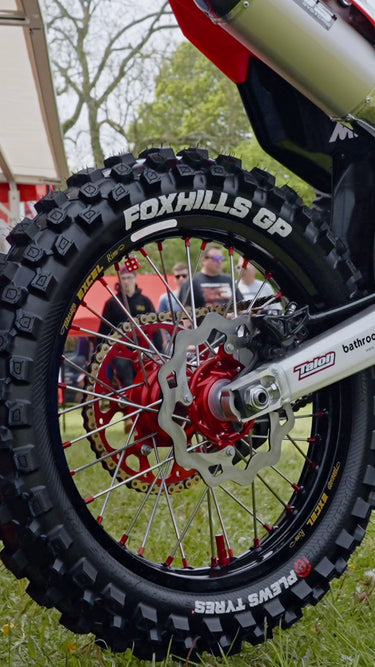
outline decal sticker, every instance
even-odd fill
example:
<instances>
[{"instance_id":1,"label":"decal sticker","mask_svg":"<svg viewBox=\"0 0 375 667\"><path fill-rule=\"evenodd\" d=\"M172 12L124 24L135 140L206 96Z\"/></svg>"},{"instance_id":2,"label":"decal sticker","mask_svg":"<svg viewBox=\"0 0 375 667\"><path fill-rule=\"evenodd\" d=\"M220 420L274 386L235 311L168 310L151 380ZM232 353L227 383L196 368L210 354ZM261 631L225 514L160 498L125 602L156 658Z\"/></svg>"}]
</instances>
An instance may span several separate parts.
<instances>
[{"instance_id":1,"label":"decal sticker","mask_svg":"<svg viewBox=\"0 0 375 667\"><path fill-rule=\"evenodd\" d=\"M281 577L267 586L254 593L249 594L247 598L238 598L234 600L196 600L192 613L210 615L216 614L233 613L257 606L280 595L284 591L288 589L297 582L299 574L295 569L291 569L287 575ZM306 571L306 566L302 571Z\"/></svg>"},{"instance_id":2,"label":"decal sticker","mask_svg":"<svg viewBox=\"0 0 375 667\"><path fill-rule=\"evenodd\" d=\"M357 338L348 344L342 344L342 348L345 354L353 351L357 349L375 342L375 332L372 333L361 338Z\"/></svg>"},{"instance_id":3,"label":"decal sticker","mask_svg":"<svg viewBox=\"0 0 375 667\"><path fill-rule=\"evenodd\" d=\"M125 248L125 244L121 243L121 244L111 251L106 255L107 263L109 264L115 261L119 256L121 257L124 253Z\"/></svg>"},{"instance_id":4,"label":"decal sticker","mask_svg":"<svg viewBox=\"0 0 375 667\"><path fill-rule=\"evenodd\" d=\"M101 264L97 264L87 277L79 289L75 296L80 302L83 300L85 295L96 280L104 272L104 268ZM70 326L74 316L78 308L76 301L70 307L69 311L64 320L62 326L60 330L60 335L64 335L68 330Z\"/></svg>"},{"instance_id":5,"label":"decal sticker","mask_svg":"<svg viewBox=\"0 0 375 667\"><path fill-rule=\"evenodd\" d=\"M319 0L294 0L294 2L307 12L327 30L331 29L334 24L336 20L336 16L329 10L327 6L323 5Z\"/></svg>"},{"instance_id":6,"label":"decal sticker","mask_svg":"<svg viewBox=\"0 0 375 667\"><path fill-rule=\"evenodd\" d=\"M239 598L234 602L230 600L214 601L205 601L199 600L195 601L195 607L192 613L207 614L216 614L231 613L245 610L246 606L242 598Z\"/></svg>"},{"instance_id":7,"label":"decal sticker","mask_svg":"<svg viewBox=\"0 0 375 667\"><path fill-rule=\"evenodd\" d=\"M350 128L343 125L337 121L334 129L329 140L329 143L334 143L339 140L342 141L349 139L353 139L359 136Z\"/></svg>"},{"instance_id":8,"label":"decal sticker","mask_svg":"<svg viewBox=\"0 0 375 667\"><path fill-rule=\"evenodd\" d=\"M312 568L311 564L306 557L302 557L295 562L294 567L296 574L301 578L306 578L310 573Z\"/></svg>"},{"instance_id":9,"label":"decal sticker","mask_svg":"<svg viewBox=\"0 0 375 667\"><path fill-rule=\"evenodd\" d=\"M295 547L297 545L298 541L304 538L306 534L304 530L302 529L301 529L289 544L289 546L291 549Z\"/></svg>"},{"instance_id":10,"label":"decal sticker","mask_svg":"<svg viewBox=\"0 0 375 667\"><path fill-rule=\"evenodd\" d=\"M162 221L151 225L136 232L131 235L131 241L134 242L138 241L146 237L162 230L171 229L177 227L177 220L173 219L173 220Z\"/></svg>"},{"instance_id":11,"label":"decal sticker","mask_svg":"<svg viewBox=\"0 0 375 667\"><path fill-rule=\"evenodd\" d=\"M331 490L337 477L338 473L340 469L341 463L339 462L337 462L334 467L330 478L327 485L328 490Z\"/></svg>"},{"instance_id":12,"label":"decal sticker","mask_svg":"<svg viewBox=\"0 0 375 667\"><path fill-rule=\"evenodd\" d=\"M218 193L211 190L199 190L168 194L151 198L128 208L124 213L125 229L130 230L135 223L173 215L187 213L198 210L226 214L242 219L247 217L253 206L253 202L241 196L234 197L224 192ZM272 235L277 234L283 237L288 236L292 231L292 226L285 220L263 206L255 215L252 223ZM177 222L174 218L153 224L132 234L131 240L136 241L161 229L176 226Z\"/></svg>"},{"instance_id":13,"label":"decal sticker","mask_svg":"<svg viewBox=\"0 0 375 667\"><path fill-rule=\"evenodd\" d=\"M62 326L60 330L60 335L64 335L67 331L73 318L75 314L77 309L77 304L73 303L70 308L69 312L65 318Z\"/></svg>"},{"instance_id":14,"label":"decal sticker","mask_svg":"<svg viewBox=\"0 0 375 667\"><path fill-rule=\"evenodd\" d=\"M290 570L289 574L280 578L276 581L272 583L268 586L262 589L255 593L250 594L248 597L249 605L251 608L256 606L276 597L289 588L297 581L297 575L294 570Z\"/></svg>"},{"instance_id":15,"label":"decal sticker","mask_svg":"<svg viewBox=\"0 0 375 667\"><path fill-rule=\"evenodd\" d=\"M136 256L129 256L125 259L124 264L126 268L129 273L139 270L141 268L141 264Z\"/></svg>"},{"instance_id":16,"label":"decal sticker","mask_svg":"<svg viewBox=\"0 0 375 667\"><path fill-rule=\"evenodd\" d=\"M104 271L104 267L98 264L97 264L86 279L77 293L77 296L80 301L82 300L89 289L95 281Z\"/></svg>"},{"instance_id":17,"label":"decal sticker","mask_svg":"<svg viewBox=\"0 0 375 667\"><path fill-rule=\"evenodd\" d=\"M325 493L323 493L321 498L310 517L307 521L308 526L313 526L317 520L324 508L328 500L328 495Z\"/></svg>"},{"instance_id":18,"label":"decal sticker","mask_svg":"<svg viewBox=\"0 0 375 667\"><path fill-rule=\"evenodd\" d=\"M326 369L334 365L336 356L335 352L331 351L324 355L318 356L311 360L301 363L294 367L293 371L298 373L298 380L302 380L316 373Z\"/></svg>"}]
</instances>

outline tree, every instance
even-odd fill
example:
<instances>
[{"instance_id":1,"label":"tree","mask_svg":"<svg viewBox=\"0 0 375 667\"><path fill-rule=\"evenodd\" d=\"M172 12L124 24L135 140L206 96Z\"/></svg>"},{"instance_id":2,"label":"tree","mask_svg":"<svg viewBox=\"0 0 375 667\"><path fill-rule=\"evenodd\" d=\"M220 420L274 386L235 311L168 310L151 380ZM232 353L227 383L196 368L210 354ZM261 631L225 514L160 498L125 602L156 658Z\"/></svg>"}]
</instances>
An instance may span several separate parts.
<instances>
[{"instance_id":1,"label":"tree","mask_svg":"<svg viewBox=\"0 0 375 667\"><path fill-rule=\"evenodd\" d=\"M160 36L168 29L170 42L171 31L176 25L167 0L155 0L151 3L141 0L135 3L131 0L43 0L53 69L55 74L56 89L62 121L62 129L66 142L68 157L73 168L81 166L83 161L101 164L106 154L117 151L120 143L126 147L126 127L131 120L134 109L144 98L144 91L151 87L150 82L155 71L155 63L166 47Z\"/></svg>"},{"instance_id":2,"label":"tree","mask_svg":"<svg viewBox=\"0 0 375 667\"><path fill-rule=\"evenodd\" d=\"M147 101L139 107L137 117L128 129L128 138L136 153L149 145L162 144L172 145L177 149L190 145L197 145L207 148L213 153L229 151L238 143L251 137L251 128L241 105L235 85L228 79L190 43L182 42L163 62L155 81L155 95L153 101Z\"/></svg>"},{"instance_id":3,"label":"tree","mask_svg":"<svg viewBox=\"0 0 375 667\"><path fill-rule=\"evenodd\" d=\"M154 99L141 104L134 120L128 128L127 136L133 151L136 155L142 150L151 146L170 145L177 151L192 145L208 149L212 157L221 153L236 155L242 159L244 167L248 169L257 166L274 174L279 186L287 184L294 188L310 203L312 198L312 190L308 185L263 151L255 138L235 84L226 77L204 56L188 42L181 42L171 54L165 57L156 78Z\"/></svg>"}]
</instances>

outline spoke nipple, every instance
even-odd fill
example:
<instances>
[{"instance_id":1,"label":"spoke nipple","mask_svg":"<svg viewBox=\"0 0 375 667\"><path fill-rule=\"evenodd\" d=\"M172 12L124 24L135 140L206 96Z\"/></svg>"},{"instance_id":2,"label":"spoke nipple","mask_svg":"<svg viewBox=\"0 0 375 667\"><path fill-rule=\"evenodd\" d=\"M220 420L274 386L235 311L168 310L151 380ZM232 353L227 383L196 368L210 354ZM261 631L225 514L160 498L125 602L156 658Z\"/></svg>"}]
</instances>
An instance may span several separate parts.
<instances>
[{"instance_id":1,"label":"spoke nipple","mask_svg":"<svg viewBox=\"0 0 375 667\"><path fill-rule=\"evenodd\" d=\"M165 562L165 564L164 562L165 567L169 567L172 563L174 559L173 556L169 556Z\"/></svg>"}]
</instances>

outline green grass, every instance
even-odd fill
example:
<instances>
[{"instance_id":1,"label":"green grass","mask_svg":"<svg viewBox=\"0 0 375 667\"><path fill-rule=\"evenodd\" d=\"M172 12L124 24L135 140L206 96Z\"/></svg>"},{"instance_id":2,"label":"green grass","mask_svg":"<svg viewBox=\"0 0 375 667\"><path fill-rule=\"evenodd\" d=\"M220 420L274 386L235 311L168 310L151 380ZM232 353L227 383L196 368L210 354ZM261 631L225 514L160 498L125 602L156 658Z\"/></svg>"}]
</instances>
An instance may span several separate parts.
<instances>
[{"instance_id":1,"label":"green grass","mask_svg":"<svg viewBox=\"0 0 375 667\"><path fill-rule=\"evenodd\" d=\"M245 645L240 655L218 659L204 655L198 664L207 667L217 667L221 665L232 667L290 667L297 665L301 667L371 667L375 664L374 603L373 593L375 585L374 550L375 546L375 523L371 522L364 542L352 559L346 572L340 580L333 582L331 592L315 607L309 607L305 610L303 620L287 631L275 631L273 640L256 647ZM57 612L40 608L27 597L24 581L18 581L2 567L0 571L0 579L2 591L0 613L0 663L3 667L46 666L63 667L142 667L153 663L140 661L133 657L130 652L115 655L96 646L91 636L76 636L59 625ZM171 659L166 659L162 665L176 665Z\"/></svg>"}]
</instances>

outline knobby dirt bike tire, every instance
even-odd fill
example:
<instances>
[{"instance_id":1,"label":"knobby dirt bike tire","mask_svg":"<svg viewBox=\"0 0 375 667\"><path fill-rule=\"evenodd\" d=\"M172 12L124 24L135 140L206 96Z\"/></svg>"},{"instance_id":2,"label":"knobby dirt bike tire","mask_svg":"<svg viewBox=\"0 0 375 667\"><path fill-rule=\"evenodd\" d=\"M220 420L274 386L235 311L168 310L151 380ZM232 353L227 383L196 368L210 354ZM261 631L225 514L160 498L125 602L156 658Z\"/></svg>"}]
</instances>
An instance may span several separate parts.
<instances>
[{"instance_id":1,"label":"knobby dirt bike tire","mask_svg":"<svg viewBox=\"0 0 375 667\"><path fill-rule=\"evenodd\" d=\"M66 192L51 192L37 204L37 217L19 223L11 233L11 250L1 261L0 366L1 370L0 487L0 531L3 542L2 561L17 577L29 579L27 591L39 604L60 610L62 624L76 633L93 633L100 642L118 652L131 648L138 658L162 660L166 655L195 657L205 651L219 655L239 652L243 640L256 644L271 636L274 626L289 627L301 617L304 605L317 603L329 588L329 582L343 573L350 555L363 538L375 497L374 376L367 370L294 403L293 412L302 425L302 437L287 436L279 463L264 469L248 487L225 482L209 490L194 469L187 471L167 459L162 472L148 469L152 449L157 461L172 449L150 408L132 417L126 407L107 389L109 360L122 343L136 340L131 328L117 329L94 350L83 387L103 399L79 400L81 416L76 417L74 402L63 411L59 402L61 361L78 306L86 303L92 285L107 275L107 269L129 255L164 268L157 258L173 252L172 237L189 252L196 239L221 245L229 261L233 251L251 259L285 302L293 301L315 312L343 302L357 293L357 277L342 245L335 242L327 228L289 187L277 188L271 175L257 169L244 171L238 160L223 156L211 161L204 151L189 148L176 157L170 149L151 149L136 160L129 154L108 158L103 169L86 169L69 178ZM200 417L208 411L202 387L216 372L220 378L239 372L234 357L211 344L208 334L199 377L193 365L190 377L198 410L191 406L186 414L197 442L201 442ZM219 423L236 452L233 467L265 445L269 426L255 423L236 434L240 427ZM155 374L159 361L141 345L152 387L131 389L125 394L135 406L142 398L150 404L160 395ZM146 315L137 333L149 340L156 327L171 335L173 324ZM128 425L116 432L120 443L129 443L120 456L110 437L117 415ZM71 414L79 442L67 441L62 419L70 425ZM127 352L142 379L139 351ZM213 434L208 451L223 447L223 437ZM201 431L215 431L214 418L208 418ZM137 447L147 430L157 432ZM108 407L113 396L117 399L116 408Z\"/></svg>"}]
</instances>

